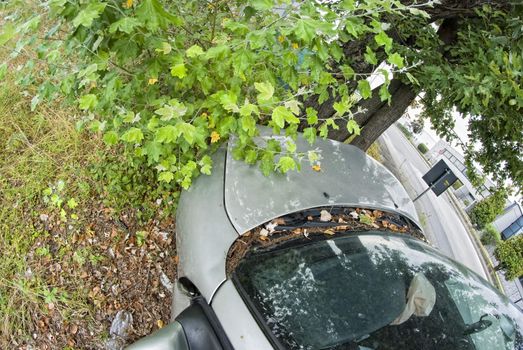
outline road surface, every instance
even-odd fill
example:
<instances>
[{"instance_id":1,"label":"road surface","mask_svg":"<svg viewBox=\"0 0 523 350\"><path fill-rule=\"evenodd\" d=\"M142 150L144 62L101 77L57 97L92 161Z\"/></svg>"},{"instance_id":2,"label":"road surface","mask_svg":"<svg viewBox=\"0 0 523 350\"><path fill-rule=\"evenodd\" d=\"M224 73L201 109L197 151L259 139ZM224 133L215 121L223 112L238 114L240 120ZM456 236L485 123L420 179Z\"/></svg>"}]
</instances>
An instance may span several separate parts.
<instances>
[{"instance_id":1,"label":"road surface","mask_svg":"<svg viewBox=\"0 0 523 350\"><path fill-rule=\"evenodd\" d=\"M429 240L444 253L473 270L481 276L488 279L483 265L472 241L446 193L437 198L433 192L429 191L419 199L415 203L422 224ZM428 171L429 167L418 151L414 147L405 137L397 127L393 125L380 138L380 144L386 148L384 153L387 165L405 186L410 196L414 198L428 187L422 179L423 175Z\"/></svg>"}]
</instances>

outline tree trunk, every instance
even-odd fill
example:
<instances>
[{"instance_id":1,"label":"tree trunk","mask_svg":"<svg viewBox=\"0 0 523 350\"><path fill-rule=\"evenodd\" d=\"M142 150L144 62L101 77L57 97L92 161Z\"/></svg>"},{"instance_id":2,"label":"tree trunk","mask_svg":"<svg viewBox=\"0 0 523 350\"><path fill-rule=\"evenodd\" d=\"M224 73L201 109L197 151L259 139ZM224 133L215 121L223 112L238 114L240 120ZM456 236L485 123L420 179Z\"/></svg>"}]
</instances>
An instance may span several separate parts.
<instances>
[{"instance_id":1,"label":"tree trunk","mask_svg":"<svg viewBox=\"0 0 523 350\"><path fill-rule=\"evenodd\" d=\"M356 115L354 119L362 128L361 133L352 140L351 144L365 151L369 148L376 139L404 114L405 110L409 107L416 97L417 93L412 86L406 84L397 79L393 79L389 86L389 91L392 96L390 105L381 101L379 95L379 87L373 90L372 97L366 100L361 100L352 112ZM444 44L440 51L445 55L444 46L451 44L456 40L458 25L458 20L454 18L450 18L444 20L438 31L438 37ZM329 137L340 141L344 141L350 136L344 125L340 125L339 130L334 130L329 133ZM362 113L357 113L359 109L365 111Z\"/></svg>"},{"instance_id":2,"label":"tree trunk","mask_svg":"<svg viewBox=\"0 0 523 350\"><path fill-rule=\"evenodd\" d=\"M389 104L385 104L374 113L362 126L361 134L352 140L351 144L365 151L370 147L375 140L403 115L405 111L415 98L417 94L411 86L405 84L400 81L397 81L398 88L392 95L392 99L393 103Z\"/></svg>"},{"instance_id":3,"label":"tree trunk","mask_svg":"<svg viewBox=\"0 0 523 350\"><path fill-rule=\"evenodd\" d=\"M374 90L370 99L360 101L353 111L355 121L363 128L361 134L352 141L353 145L365 150L393 123L401 117L406 109L416 97L414 90L407 85L394 78L389 87L389 91L392 96L392 106L380 100L378 90ZM429 23L443 19L443 23L438 31L439 37L446 46L455 40L457 31L457 19L475 15L475 10L487 4L499 10L505 10L510 6L506 1L500 0L444 0L432 7L422 8L431 16ZM353 67L356 73L371 73L376 67L365 62L363 58L366 46L369 40L373 40L372 36L369 36L358 42L348 42L343 49L346 56L354 58ZM318 96L313 96L304 102L304 107L314 107L318 112L319 117L323 119L332 117L335 113L332 105L337 99L331 96L321 105L318 101ZM343 122L339 122L339 130L330 130L329 138L345 142L349 135ZM389 33L394 40L401 40L399 33ZM301 131L308 124L303 120L299 127ZM349 87L352 91L355 87L355 83L351 82ZM406 0L402 3L409 4L413 2Z\"/></svg>"}]
</instances>

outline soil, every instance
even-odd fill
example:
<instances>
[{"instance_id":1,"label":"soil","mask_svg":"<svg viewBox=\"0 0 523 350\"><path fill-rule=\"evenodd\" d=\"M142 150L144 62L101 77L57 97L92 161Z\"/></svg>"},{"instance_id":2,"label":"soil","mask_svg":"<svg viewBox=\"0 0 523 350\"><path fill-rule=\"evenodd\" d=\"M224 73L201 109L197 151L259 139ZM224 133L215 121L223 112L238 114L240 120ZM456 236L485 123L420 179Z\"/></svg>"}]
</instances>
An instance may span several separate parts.
<instances>
[{"instance_id":1,"label":"soil","mask_svg":"<svg viewBox=\"0 0 523 350\"><path fill-rule=\"evenodd\" d=\"M160 277L163 273L172 282L176 276L175 224L173 220L154 220L144 227L137 228L133 215L129 213L116 217L112 210L101 205L96 209L80 214L89 220L79 229L62 223L56 215L43 215L34 223L47 233L38 239L34 249L28 258L30 265L44 272L45 283L67 293L66 298L73 300L79 290L88 291L88 297L76 305L72 301L64 302L58 297L46 304L47 310L36 310L30 325L32 340L12 340L13 349L107 349L111 324L118 311L126 311L132 315L133 322L122 344L129 343L158 329L170 321L171 293L161 282ZM49 253L42 258L38 253L38 247L49 247Z\"/></svg>"}]
</instances>

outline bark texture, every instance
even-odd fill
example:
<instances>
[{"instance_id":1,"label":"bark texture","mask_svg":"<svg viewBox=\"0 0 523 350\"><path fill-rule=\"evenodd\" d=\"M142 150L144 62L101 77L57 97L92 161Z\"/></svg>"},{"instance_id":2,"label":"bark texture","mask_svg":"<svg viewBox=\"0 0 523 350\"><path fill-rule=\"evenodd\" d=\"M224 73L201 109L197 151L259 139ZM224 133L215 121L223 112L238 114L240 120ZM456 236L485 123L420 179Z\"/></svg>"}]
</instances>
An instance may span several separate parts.
<instances>
[{"instance_id":1,"label":"bark texture","mask_svg":"<svg viewBox=\"0 0 523 350\"><path fill-rule=\"evenodd\" d=\"M377 88L369 99L360 101L352 111L355 120L362 128L361 134L353 139L351 144L365 150L389 127L402 116L407 108L415 98L417 94L413 87L402 82L395 78L388 87L392 97L392 101L390 105L380 100ZM443 20L438 33L440 39L443 43L441 50L445 56L444 46L451 44L456 40L459 18L475 15L475 10L484 5L488 5L500 10L507 10L510 4L503 0L443 0L438 4L434 4L434 7L422 7L431 16L429 22ZM368 36L360 41L348 43L343 47L345 56L354 58L352 66L356 73L371 73L376 67L364 61L364 52L369 41L373 40L372 36ZM332 117L335 113L333 104L337 99L331 96L324 102L320 104L316 95L303 102L305 107L314 107L318 112L319 117L323 119ZM339 129L330 131L328 136L332 139L344 141L350 136L345 127L346 120L338 123ZM401 41L401 33L389 33L394 40ZM355 82L349 82L349 89L355 89ZM300 129L307 127L306 121L301 123ZM404 0L404 4L410 4L414 1Z\"/></svg>"}]
</instances>

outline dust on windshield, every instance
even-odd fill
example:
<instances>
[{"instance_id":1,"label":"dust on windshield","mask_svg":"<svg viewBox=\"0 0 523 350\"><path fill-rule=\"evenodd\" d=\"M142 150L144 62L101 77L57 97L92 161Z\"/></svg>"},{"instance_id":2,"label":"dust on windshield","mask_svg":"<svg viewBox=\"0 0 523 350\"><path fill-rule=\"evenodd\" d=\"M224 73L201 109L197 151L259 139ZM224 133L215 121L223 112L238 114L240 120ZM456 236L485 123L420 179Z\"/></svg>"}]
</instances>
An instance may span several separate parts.
<instances>
[{"instance_id":1,"label":"dust on windshield","mask_svg":"<svg viewBox=\"0 0 523 350\"><path fill-rule=\"evenodd\" d=\"M232 277L253 312L265 326L268 336L275 345L288 349L356 349L360 350L381 349L523 349L522 326L522 313L482 279L464 267L451 261L427 246L411 238L376 233L349 235L298 243L291 242L276 249L260 249L240 262Z\"/></svg>"}]
</instances>

